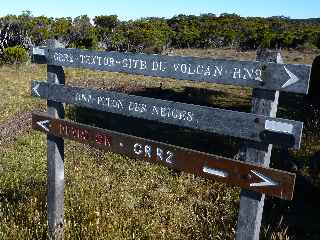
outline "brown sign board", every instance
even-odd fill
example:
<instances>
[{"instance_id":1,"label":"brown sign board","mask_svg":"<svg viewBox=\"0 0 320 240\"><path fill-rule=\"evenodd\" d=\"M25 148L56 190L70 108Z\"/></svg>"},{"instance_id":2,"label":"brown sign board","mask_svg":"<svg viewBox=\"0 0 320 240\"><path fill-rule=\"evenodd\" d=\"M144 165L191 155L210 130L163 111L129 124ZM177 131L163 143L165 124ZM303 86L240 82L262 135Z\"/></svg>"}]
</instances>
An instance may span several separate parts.
<instances>
[{"instance_id":1,"label":"brown sign board","mask_svg":"<svg viewBox=\"0 0 320 240\"><path fill-rule=\"evenodd\" d=\"M32 115L32 125L33 129L38 130L50 135L72 140L93 146L97 148L102 149L134 158L164 165L168 167L187 172L226 183L232 185L284 199L291 200L293 195L295 180L295 174L279 170L267 168L222 157L196 151L159 142L129 135L78 123L67 120L50 118L46 113L34 112Z\"/></svg>"},{"instance_id":2,"label":"brown sign board","mask_svg":"<svg viewBox=\"0 0 320 240\"><path fill-rule=\"evenodd\" d=\"M114 72L121 72L149 76L173 78L179 80L187 80L244 86L248 87L299 93L305 94L308 92L311 69L310 65L288 64L265 63L254 61L245 61L205 58L178 56L170 56L151 54L142 54L106 51L92 51L76 49L69 49L59 48L55 49L49 48L33 48L33 61L37 63L43 63L53 65L80 68L84 68Z\"/></svg>"}]
</instances>

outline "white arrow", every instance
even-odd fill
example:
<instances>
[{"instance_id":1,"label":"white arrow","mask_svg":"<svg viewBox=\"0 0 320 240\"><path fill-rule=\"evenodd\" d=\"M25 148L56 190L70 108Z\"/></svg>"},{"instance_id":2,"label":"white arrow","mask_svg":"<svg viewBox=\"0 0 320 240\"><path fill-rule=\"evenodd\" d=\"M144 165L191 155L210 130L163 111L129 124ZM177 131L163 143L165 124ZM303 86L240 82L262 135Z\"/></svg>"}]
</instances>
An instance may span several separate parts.
<instances>
[{"instance_id":1,"label":"white arrow","mask_svg":"<svg viewBox=\"0 0 320 240\"><path fill-rule=\"evenodd\" d=\"M279 183L265 176L264 175L253 170L251 170L251 172L264 181L256 183L252 183L251 182L250 187L256 187L273 186L278 186L279 184Z\"/></svg>"},{"instance_id":2,"label":"white arrow","mask_svg":"<svg viewBox=\"0 0 320 240\"><path fill-rule=\"evenodd\" d=\"M229 174L226 172L225 171L212 168L211 168L204 166L203 168L203 172L213 175L225 178L228 177Z\"/></svg>"},{"instance_id":3,"label":"white arrow","mask_svg":"<svg viewBox=\"0 0 320 240\"><path fill-rule=\"evenodd\" d=\"M48 123L49 125L50 120L43 120L45 121L40 121L36 123L47 132L49 132Z\"/></svg>"},{"instance_id":4,"label":"white arrow","mask_svg":"<svg viewBox=\"0 0 320 240\"><path fill-rule=\"evenodd\" d=\"M285 65L284 67L285 71L286 71L290 78L291 79L287 80L287 82L282 85L282 88L285 88L289 86L294 84L300 80L297 76L287 69Z\"/></svg>"},{"instance_id":5,"label":"white arrow","mask_svg":"<svg viewBox=\"0 0 320 240\"><path fill-rule=\"evenodd\" d=\"M38 89L40 85L41 84L38 84L34 86L32 90L36 93L36 95L40 97L40 95L38 91Z\"/></svg>"}]
</instances>

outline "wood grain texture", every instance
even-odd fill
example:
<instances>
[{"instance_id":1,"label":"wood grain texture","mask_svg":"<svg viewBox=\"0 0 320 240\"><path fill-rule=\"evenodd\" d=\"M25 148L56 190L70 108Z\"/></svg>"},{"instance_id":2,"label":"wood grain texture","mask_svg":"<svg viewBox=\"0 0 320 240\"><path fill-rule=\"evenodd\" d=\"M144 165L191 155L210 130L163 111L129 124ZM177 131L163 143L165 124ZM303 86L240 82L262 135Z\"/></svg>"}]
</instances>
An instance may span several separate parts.
<instances>
[{"instance_id":1,"label":"wood grain texture","mask_svg":"<svg viewBox=\"0 0 320 240\"><path fill-rule=\"evenodd\" d=\"M258 193L243 189L240 195L240 205L237 225L236 236L236 240L258 240L259 238L264 203L265 195L260 193ZM252 103L252 113L258 114L270 117L276 117L277 108L278 104L279 92L277 91L260 90L254 89ZM255 147L248 143L243 146L240 155L243 161L244 161L256 164L260 166L269 167L272 148L272 144L257 144ZM269 51L261 51L257 53L257 61L266 62L272 61L276 63L282 63L280 53Z\"/></svg>"},{"instance_id":2,"label":"wood grain texture","mask_svg":"<svg viewBox=\"0 0 320 240\"><path fill-rule=\"evenodd\" d=\"M286 147L292 147L298 149L300 145L301 135L303 124L296 121L266 117L256 114L239 112L221 109L182 103L138 96L110 91L100 91L91 89L52 84L48 84L44 82L32 81L33 96L56 101L113 113L170 124L211 132L223 135L236 137L258 142L271 143ZM274 128L268 128L269 125L274 125Z\"/></svg>"},{"instance_id":3,"label":"wood grain texture","mask_svg":"<svg viewBox=\"0 0 320 240\"><path fill-rule=\"evenodd\" d=\"M47 136L47 150L48 172L48 193L47 197L48 209L48 231L49 239L60 240L64 239L64 140L62 138L49 134ZM61 66L47 65L47 80L49 84L65 84L64 70ZM59 119L64 118L64 108L62 103L51 100L47 100L47 112L50 117ZM48 46L52 48L59 47L58 41L53 40L48 41Z\"/></svg>"},{"instance_id":4,"label":"wood grain texture","mask_svg":"<svg viewBox=\"0 0 320 240\"><path fill-rule=\"evenodd\" d=\"M255 191L280 198L290 200L293 194L295 179L295 174L273 169L266 168L251 164L193 150L142 138L105 129L98 128L87 125L74 122L68 120L54 119L43 113L35 112L32 115L32 128L59 137L72 140L93 146L93 147L124 155L131 158L139 159L153 163L165 165L167 167L191 173L204 177ZM49 121L42 127L41 122Z\"/></svg>"},{"instance_id":5,"label":"wood grain texture","mask_svg":"<svg viewBox=\"0 0 320 240\"><path fill-rule=\"evenodd\" d=\"M200 81L223 84L227 84L282 91L306 94L308 92L311 70L311 66L307 65L289 64L276 64L269 61L244 61L217 59L190 57L174 56L113 52L99 52L76 49L60 49L43 48L44 55L36 55L41 49L36 48L33 57L33 61L37 63L44 63L61 66L80 68L86 68L105 71L120 72L149 76L166 77L182 80Z\"/></svg>"}]
</instances>

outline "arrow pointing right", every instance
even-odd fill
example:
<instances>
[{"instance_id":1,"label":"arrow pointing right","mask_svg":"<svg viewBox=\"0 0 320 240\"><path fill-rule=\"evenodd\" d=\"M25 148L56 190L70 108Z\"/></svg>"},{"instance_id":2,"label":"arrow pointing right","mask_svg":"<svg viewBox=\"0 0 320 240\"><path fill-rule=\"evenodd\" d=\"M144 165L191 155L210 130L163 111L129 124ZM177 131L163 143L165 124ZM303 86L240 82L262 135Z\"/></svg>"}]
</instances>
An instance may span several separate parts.
<instances>
[{"instance_id":1,"label":"arrow pointing right","mask_svg":"<svg viewBox=\"0 0 320 240\"><path fill-rule=\"evenodd\" d=\"M39 126L47 132L49 132L49 126L50 120L46 120L42 121L38 121L37 124Z\"/></svg>"},{"instance_id":2,"label":"arrow pointing right","mask_svg":"<svg viewBox=\"0 0 320 240\"><path fill-rule=\"evenodd\" d=\"M282 85L282 88L285 88L290 86L294 84L300 80L297 76L287 69L285 65L284 67L285 71L286 71L290 78L289 80Z\"/></svg>"},{"instance_id":3,"label":"arrow pointing right","mask_svg":"<svg viewBox=\"0 0 320 240\"><path fill-rule=\"evenodd\" d=\"M254 183L250 183L250 187L257 187L274 186L278 186L279 184L279 183L271 179L256 171L252 170L251 171L251 172L264 181L260 182Z\"/></svg>"}]
</instances>

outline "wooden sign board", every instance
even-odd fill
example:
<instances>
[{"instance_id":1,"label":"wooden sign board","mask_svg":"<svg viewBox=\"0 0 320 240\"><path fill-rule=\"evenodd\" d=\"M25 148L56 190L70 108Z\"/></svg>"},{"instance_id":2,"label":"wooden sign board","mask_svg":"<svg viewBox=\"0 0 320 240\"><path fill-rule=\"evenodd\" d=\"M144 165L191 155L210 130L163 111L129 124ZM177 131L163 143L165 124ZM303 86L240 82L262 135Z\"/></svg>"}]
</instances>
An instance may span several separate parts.
<instances>
[{"instance_id":1,"label":"wooden sign board","mask_svg":"<svg viewBox=\"0 0 320 240\"><path fill-rule=\"evenodd\" d=\"M265 63L253 61L242 61L204 58L173 56L155 55L113 52L101 52L74 49L54 48L33 48L33 55L34 62L68 67L83 68L115 72L123 72L131 74L139 74L147 76L166 77L182 80L202 81L214 83L235 85L266 89L283 91L306 94L308 90L311 71L311 66L307 65L282 64L272 63Z\"/></svg>"},{"instance_id":2,"label":"wooden sign board","mask_svg":"<svg viewBox=\"0 0 320 240\"><path fill-rule=\"evenodd\" d=\"M293 195L295 180L295 174L278 170L262 167L209 154L150 140L108 130L97 128L82 124L60 119L53 119L44 113L34 112L32 115L32 127L47 134L87 144L97 148L103 149L130 157L164 165L176 169L184 171L208 178L234 185L247 189L284 199L291 200Z\"/></svg>"},{"instance_id":3,"label":"wooden sign board","mask_svg":"<svg viewBox=\"0 0 320 240\"><path fill-rule=\"evenodd\" d=\"M57 84L51 84L44 82L32 81L32 94L33 96L58 102L62 102L103 111L149 120L210 132L249 140L257 142L270 143L286 147L290 147L298 149L300 145L303 123L295 121L269 117L253 114L220 109L163 100L131 95L109 91L101 91L84 88L74 87Z\"/></svg>"}]
</instances>

